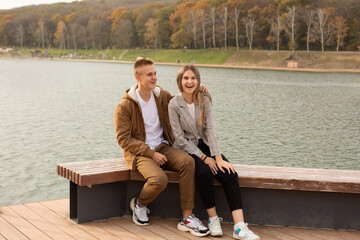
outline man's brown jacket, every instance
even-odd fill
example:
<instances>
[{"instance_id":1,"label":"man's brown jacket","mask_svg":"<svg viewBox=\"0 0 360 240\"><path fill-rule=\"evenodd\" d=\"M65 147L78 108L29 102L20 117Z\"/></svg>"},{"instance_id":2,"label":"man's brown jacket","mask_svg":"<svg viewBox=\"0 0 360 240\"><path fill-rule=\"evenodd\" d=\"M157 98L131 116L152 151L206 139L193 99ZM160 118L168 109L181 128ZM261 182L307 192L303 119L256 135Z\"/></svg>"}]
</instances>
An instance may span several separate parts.
<instances>
[{"instance_id":1,"label":"man's brown jacket","mask_svg":"<svg viewBox=\"0 0 360 240\"><path fill-rule=\"evenodd\" d=\"M137 156L145 156L151 158L155 151L148 146L145 142L146 138L145 127L140 105L137 99L136 91L137 85L134 85L131 89L127 89L116 109L114 117L116 135L118 143L123 150L123 156L129 169L135 169L135 160ZM157 86L153 91L158 111L160 121L163 128L163 134L165 139L172 145L173 139L168 113L168 104L173 96L168 92Z\"/></svg>"}]
</instances>

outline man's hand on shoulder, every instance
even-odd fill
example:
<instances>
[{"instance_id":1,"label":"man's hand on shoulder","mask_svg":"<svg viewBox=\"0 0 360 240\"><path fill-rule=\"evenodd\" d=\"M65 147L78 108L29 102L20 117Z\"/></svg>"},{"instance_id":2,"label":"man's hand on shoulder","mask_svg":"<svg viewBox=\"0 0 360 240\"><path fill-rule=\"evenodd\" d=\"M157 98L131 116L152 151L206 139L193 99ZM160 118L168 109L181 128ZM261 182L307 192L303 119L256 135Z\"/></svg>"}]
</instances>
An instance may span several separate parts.
<instances>
[{"instance_id":1,"label":"man's hand on shoulder","mask_svg":"<svg viewBox=\"0 0 360 240\"><path fill-rule=\"evenodd\" d=\"M152 158L156 164L160 166L164 164L168 161L166 157L162 154L158 152L155 152L152 157Z\"/></svg>"},{"instance_id":2,"label":"man's hand on shoulder","mask_svg":"<svg viewBox=\"0 0 360 240\"><path fill-rule=\"evenodd\" d=\"M200 83L199 91L205 93L209 93L209 91L207 87L205 85L201 84Z\"/></svg>"}]
</instances>

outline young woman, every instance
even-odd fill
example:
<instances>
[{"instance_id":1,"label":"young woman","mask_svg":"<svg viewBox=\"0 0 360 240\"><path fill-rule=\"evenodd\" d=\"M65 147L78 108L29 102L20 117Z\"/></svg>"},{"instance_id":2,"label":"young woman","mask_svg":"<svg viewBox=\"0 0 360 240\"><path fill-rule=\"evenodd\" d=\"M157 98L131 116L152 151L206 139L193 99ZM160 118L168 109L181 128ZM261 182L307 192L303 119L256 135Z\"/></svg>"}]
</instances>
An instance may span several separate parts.
<instances>
[{"instance_id":1,"label":"young woman","mask_svg":"<svg viewBox=\"0 0 360 240\"><path fill-rule=\"evenodd\" d=\"M191 155L195 159L196 175L196 179L202 200L209 216L208 226L212 236L219 236L223 235L220 223L222 219L218 217L216 211L213 184L213 178L217 179L222 183L229 206L235 223L233 235L234 239L261 239L249 229L244 221L240 190L238 182L238 176L234 169L234 166L221 154L216 136L211 103L211 98L209 94L199 92L200 80L200 75L198 69L193 65L185 65L179 71L176 79L180 92L169 102L169 113L170 121L174 137L174 147L181 149ZM182 226L180 221L177 227L181 230Z\"/></svg>"}]
</instances>

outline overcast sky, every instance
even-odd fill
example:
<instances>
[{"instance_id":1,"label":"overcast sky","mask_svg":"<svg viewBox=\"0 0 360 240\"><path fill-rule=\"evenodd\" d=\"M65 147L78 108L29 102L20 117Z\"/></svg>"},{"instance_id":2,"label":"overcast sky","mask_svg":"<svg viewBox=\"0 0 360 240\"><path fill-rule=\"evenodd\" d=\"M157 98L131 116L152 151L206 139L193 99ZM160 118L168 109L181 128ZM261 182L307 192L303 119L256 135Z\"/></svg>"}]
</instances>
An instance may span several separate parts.
<instances>
[{"instance_id":1,"label":"overcast sky","mask_svg":"<svg viewBox=\"0 0 360 240\"><path fill-rule=\"evenodd\" d=\"M9 9L17 7L26 6L36 4L47 4L59 2L72 2L77 0L0 0L0 8L1 10L5 9Z\"/></svg>"}]
</instances>

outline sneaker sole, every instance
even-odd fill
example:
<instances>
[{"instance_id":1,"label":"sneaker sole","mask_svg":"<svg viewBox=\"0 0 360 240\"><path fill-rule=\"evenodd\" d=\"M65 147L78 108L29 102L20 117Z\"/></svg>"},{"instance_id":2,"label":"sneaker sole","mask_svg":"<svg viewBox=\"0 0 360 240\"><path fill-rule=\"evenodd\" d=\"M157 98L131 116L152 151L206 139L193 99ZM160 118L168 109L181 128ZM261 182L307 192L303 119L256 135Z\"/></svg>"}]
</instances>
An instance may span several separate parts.
<instances>
[{"instance_id":1,"label":"sneaker sole","mask_svg":"<svg viewBox=\"0 0 360 240\"><path fill-rule=\"evenodd\" d=\"M213 236L222 236L223 234L223 232L213 233L210 232L210 235Z\"/></svg>"},{"instance_id":2,"label":"sneaker sole","mask_svg":"<svg viewBox=\"0 0 360 240\"><path fill-rule=\"evenodd\" d=\"M211 231L205 232L207 233L203 233L195 232L195 231L184 226L180 223L178 223L177 226L178 230L185 232L189 231L192 235L199 237L207 236L210 232Z\"/></svg>"},{"instance_id":3,"label":"sneaker sole","mask_svg":"<svg viewBox=\"0 0 360 240\"><path fill-rule=\"evenodd\" d=\"M150 224L149 222L147 223L141 223L137 221L135 217L134 206L135 202L135 198L133 198L130 202L130 207L133 212L133 216L132 219L135 224L141 226L145 226Z\"/></svg>"},{"instance_id":4,"label":"sneaker sole","mask_svg":"<svg viewBox=\"0 0 360 240\"><path fill-rule=\"evenodd\" d=\"M251 240L260 240L260 237L256 238L244 238L238 235L234 234L233 233L233 238L243 240L248 240L246 239Z\"/></svg>"}]
</instances>

